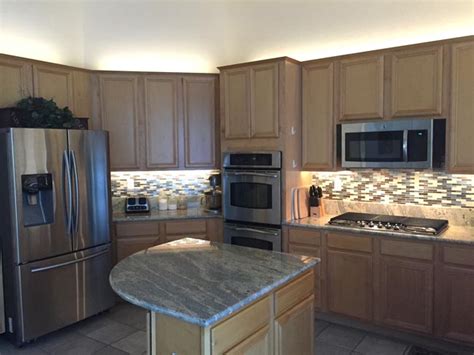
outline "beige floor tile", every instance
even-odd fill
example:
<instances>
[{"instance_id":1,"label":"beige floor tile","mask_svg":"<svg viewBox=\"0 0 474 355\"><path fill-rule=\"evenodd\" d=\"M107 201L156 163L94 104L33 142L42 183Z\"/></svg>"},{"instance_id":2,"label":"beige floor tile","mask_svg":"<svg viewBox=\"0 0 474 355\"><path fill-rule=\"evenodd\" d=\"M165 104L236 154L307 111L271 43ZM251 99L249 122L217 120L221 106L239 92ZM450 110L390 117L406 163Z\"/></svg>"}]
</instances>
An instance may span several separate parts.
<instances>
[{"instance_id":1,"label":"beige floor tile","mask_svg":"<svg viewBox=\"0 0 474 355\"><path fill-rule=\"evenodd\" d=\"M24 345L22 348L18 348L12 344L6 339L4 337L0 337L0 355L44 355L48 354L37 345L39 344L33 343Z\"/></svg>"},{"instance_id":2,"label":"beige floor tile","mask_svg":"<svg viewBox=\"0 0 474 355\"><path fill-rule=\"evenodd\" d=\"M316 337L325 329L330 325L330 323L323 320L315 320L315 335Z\"/></svg>"},{"instance_id":3,"label":"beige floor tile","mask_svg":"<svg viewBox=\"0 0 474 355\"><path fill-rule=\"evenodd\" d=\"M145 331L138 331L117 342L112 344L113 347L129 353L133 355L141 355L147 352L147 335Z\"/></svg>"},{"instance_id":4,"label":"beige floor tile","mask_svg":"<svg viewBox=\"0 0 474 355\"><path fill-rule=\"evenodd\" d=\"M341 326L337 325L330 325L319 334L316 338L317 342L325 343L331 345L341 347L349 350L353 350L360 342L364 337L367 333L355 329Z\"/></svg>"},{"instance_id":5,"label":"beige floor tile","mask_svg":"<svg viewBox=\"0 0 474 355\"><path fill-rule=\"evenodd\" d=\"M146 330L146 316L147 312L145 309L126 303L121 303L109 311L107 318L135 328L141 330Z\"/></svg>"},{"instance_id":6,"label":"beige floor tile","mask_svg":"<svg viewBox=\"0 0 474 355\"><path fill-rule=\"evenodd\" d=\"M374 336L368 334L362 341L355 349L355 351L365 355L403 355L405 351L408 347L408 344L403 343L388 339Z\"/></svg>"},{"instance_id":7,"label":"beige floor tile","mask_svg":"<svg viewBox=\"0 0 474 355\"><path fill-rule=\"evenodd\" d=\"M128 355L129 353L115 348L111 346L107 346L107 347L101 349L94 353L94 355Z\"/></svg>"},{"instance_id":8,"label":"beige floor tile","mask_svg":"<svg viewBox=\"0 0 474 355\"><path fill-rule=\"evenodd\" d=\"M95 323L96 327L91 327L88 332L84 334L88 337L106 344L111 344L136 332L136 329L127 325L108 319L104 319L103 321Z\"/></svg>"},{"instance_id":9,"label":"beige floor tile","mask_svg":"<svg viewBox=\"0 0 474 355\"><path fill-rule=\"evenodd\" d=\"M315 355L349 355L351 354L351 350L324 343L316 343L315 346Z\"/></svg>"}]
</instances>

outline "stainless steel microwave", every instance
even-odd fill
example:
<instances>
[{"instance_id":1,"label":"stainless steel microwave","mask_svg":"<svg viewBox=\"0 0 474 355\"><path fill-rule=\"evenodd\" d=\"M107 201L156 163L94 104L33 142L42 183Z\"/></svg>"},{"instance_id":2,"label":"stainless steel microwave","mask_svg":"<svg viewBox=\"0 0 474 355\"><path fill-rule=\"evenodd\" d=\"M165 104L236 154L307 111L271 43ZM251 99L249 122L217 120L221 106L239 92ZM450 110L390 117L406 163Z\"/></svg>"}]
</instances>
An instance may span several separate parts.
<instances>
[{"instance_id":1,"label":"stainless steel microwave","mask_svg":"<svg viewBox=\"0 0 474 355\"><path fill-rule=\"evenodd\" d=\"M440 169L445 166L446 119L413 119L411 120L396 120L377 122L341 124L338 128L338 146L340 150L341 166L345 168L386 168L409 169Z\"/></svg>"}]
</instances>

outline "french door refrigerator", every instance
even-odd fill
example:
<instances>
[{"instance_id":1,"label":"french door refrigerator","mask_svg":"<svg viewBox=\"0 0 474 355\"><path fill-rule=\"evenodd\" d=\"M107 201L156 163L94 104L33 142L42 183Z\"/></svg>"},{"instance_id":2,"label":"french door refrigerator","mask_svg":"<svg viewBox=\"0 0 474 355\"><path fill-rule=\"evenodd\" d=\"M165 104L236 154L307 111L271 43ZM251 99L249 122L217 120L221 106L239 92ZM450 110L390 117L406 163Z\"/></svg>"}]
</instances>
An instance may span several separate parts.
<instances>
[{"instance_id":1,"label":"french door refrigerator","mask_svg":"<svg viewBox=\"0 0 474 355\"><path fill-rule=\"evenodd\" d=\"M8 128L0 132L0 232L2 249L6 331L12 341L19 345L105 310L113 306L115 299L107 278L111 269L110 214L108 143L108 133L104 131L49 129Z\"/></svg>"}]
</instances>

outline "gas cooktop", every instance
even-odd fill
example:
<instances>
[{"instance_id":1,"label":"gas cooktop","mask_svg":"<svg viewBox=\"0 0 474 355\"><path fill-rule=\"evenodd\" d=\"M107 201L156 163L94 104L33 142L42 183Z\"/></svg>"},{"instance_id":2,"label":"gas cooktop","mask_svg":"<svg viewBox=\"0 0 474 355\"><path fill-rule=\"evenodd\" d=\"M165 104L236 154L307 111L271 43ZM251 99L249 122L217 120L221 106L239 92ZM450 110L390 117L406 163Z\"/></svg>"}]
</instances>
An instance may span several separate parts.
<instances>
[{"instance_id":1,"label":"gas cooktop","mask_svg":"<svg viewBox=\"0 0 474 355\"><path fill-rule=\"evenodd\" d=\"M342 226L354 228L388 231L393 231L405 233L410 233L432 235L438 235L448 227L448 221L446 220L422 218L417 218L400 216L357 213L349 212L332 218L329 222L330 225Z\"/></svg>"}]
</instances>

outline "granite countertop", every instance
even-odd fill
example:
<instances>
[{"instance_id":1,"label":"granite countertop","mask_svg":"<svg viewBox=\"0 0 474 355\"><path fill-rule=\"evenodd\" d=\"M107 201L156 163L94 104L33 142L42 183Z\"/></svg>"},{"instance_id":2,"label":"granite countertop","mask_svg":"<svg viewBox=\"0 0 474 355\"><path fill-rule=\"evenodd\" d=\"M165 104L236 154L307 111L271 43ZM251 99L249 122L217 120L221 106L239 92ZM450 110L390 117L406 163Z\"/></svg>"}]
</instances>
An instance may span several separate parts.
<instances>
[{"instance_id":1,"label":"granite countertop","mask_svg":"<svg viewBox=\"0 0 474 355\"><path fill-rule=\"evenodd\" d=\"M127 257L113 268L110 275L110 282L114 291L124 299L131 303L154 312L165 314L203 327L207 327L244 307L259 298L291 280L313 267L320 262L317 258L293 255L189 238L185 238L150 248Z\"/></svg>"},{"instance_id":2,"label":"granite countertop","mask_svg":"<svg viewBox=\"0 0 474 355\"><path fill-rule=\"evenodd\" d=\"M190 219L213 218L222 218L221 212L218 213L208 212L203 209L199 208L192 208L184 210L163 211L153 210L148 213L135 213L127 214L124 212L114 212L112 216L113 222L121 222L144 221L176 220L183 219Z\"/></svg>"},{"instance_id":3,"label":"granite countertop","mask_svg":"<svg viewBox=\"0 0 474 355\"><path fill-rule=\"evenodd\" d=\"M298 220L285 222L285 225L290 226L298 226L324 230L342 231L349 232L356 234L361 234L385 237L394 237L406 239L411 239L437 241L462 244L470 244L474 245L474 227L468 226L458 226L450 225L444 232L439 235L435 236L410 233L402 233L394 231L383 231L372 229L353 228L330 225L327 224L330 219L336 216L328 215L320 218L313 217L309 217Z\"/></svg>"}]
</instances>

